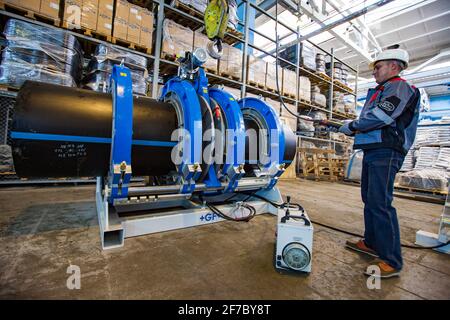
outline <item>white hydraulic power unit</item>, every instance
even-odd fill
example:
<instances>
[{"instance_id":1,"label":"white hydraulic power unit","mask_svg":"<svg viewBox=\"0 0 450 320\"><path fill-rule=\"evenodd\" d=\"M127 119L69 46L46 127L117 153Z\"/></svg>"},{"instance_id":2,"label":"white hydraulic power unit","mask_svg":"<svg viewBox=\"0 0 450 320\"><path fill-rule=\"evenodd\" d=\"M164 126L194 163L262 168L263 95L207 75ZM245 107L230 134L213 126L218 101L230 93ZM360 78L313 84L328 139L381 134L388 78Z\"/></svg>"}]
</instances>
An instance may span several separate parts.
<instances>
[{"instance_id":1,"label":"white hydraulic power unit","mask_svg":"<svg viewBox=\"0 0 450 320\"><path fill-rule=\"evenodd\" d=\"M286 211L279 210L277 232L275 263L277 269L308 273L311 271L312 257L313 233L313 227L309 218L303 208L294 209L290 205L290 196L288 198Z\"/></svg>"}]
</instances>

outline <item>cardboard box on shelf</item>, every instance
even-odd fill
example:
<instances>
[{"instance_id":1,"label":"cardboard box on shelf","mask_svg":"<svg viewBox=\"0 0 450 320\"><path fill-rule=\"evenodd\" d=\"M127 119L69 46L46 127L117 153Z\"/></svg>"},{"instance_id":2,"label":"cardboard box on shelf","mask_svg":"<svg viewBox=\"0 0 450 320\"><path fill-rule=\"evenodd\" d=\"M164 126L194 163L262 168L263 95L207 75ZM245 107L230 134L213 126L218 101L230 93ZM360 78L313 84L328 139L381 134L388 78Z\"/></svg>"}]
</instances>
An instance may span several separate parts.
<instances>
[{"instance_id":1,"label":"cardboard box on shelf","mask_svg":"<svg viewBox=\"0 0 450 320\"><path fill-rule=\"evenodd\" d=\"M99 13L103 13L104 15L113 16L114 8L114 0L99 0L98 3L98 9Z\"/></svg>"},{"instance_id":2,"label":"cardboard box on shelf","mask_svg":"<svg viewBox=\"0 0 450 320\"><path fill-rule=\"evenodd\" d=\"M206 47L209 41L210 41L207 36L202 33L198 31L194 31L194 50L198 48L202 48L206 50ZM218 60L213 58L208 55L207 60L203 66L205 68L217 73L218 65Z\"/></svg>"},{"instance_id":3,"label":"cardboard box on shelf","mask_svg":"<svg viewBox=\"0 0 450 320\"><path fill-rule=\"evenodd\" d=\"M11 4L18 7L21 7L20 2L20 0L4 0L3 3L6 3Z\"/></svg>"},{"instance_id":4,"label":"cardboard box on shelf","mask_svg":"<svg viewBox=\"0 0 450 320\"><path fill-rule=\"evenodd\" d=\"M140 45L150 49L152 48L152 44L153 26L154 20L153 13L148 10L144 8L141 8L141 15L142 19L141 22L141 26L139 42Z\"/></svg>"},{"instance_id":5,"label":"cardboard box on shelf","mask_svg":"<svg viewBox=\"0 0 450 320\"><path fill-rule=\"evenodd\" d=\"M97 21L97 30L95 30L99 33L110 36L112 33L112 20L113 22L112 16L109 16L99 12L98 18Z\"/></svg>"},{"instance_id":6,"label":"cardboard box on shelf","mask_svg":"<svg viewBox=\"0 0 450 320\"><path fill-rule=\"evenodd\" d=\"M162 51L163 55L167 55L172 56L180 55L184 56L185 51L192 51L194 37L194 33L191 29L178 24L171 20L165 18L163 25L163 34Z\"/></svg>"},{"instance_id":7,"label":"cardboard box on shelf","mask_svg":"<svg viewBox=\"0 0 450 320\"><path fill-rule=\"evenodd\" d=\"M264 60L257 58L251 55L249 55L248 60L248 69L247 73L248 77L247 78L249 83L255 83L263 86L265 85L265 81L266 63Z\"/></svg>"},{"instance_id":8,"label":"cardboard box on shelf","mask_svg":"<svg viewBox=\"0 0 450 320\"><path fill-rule=\"evenodd\" d=\"M234 78L241 79L242 73L242 51L239 49L223 43L223 53L221 58L219 62L219 73L226 76L230 76Z\"/></svg>"},{"instance_id":9,"label":"cardboard box on shelf","mask_svg":"<svg viewBox=\"0 0 450 320\"><path fill-rule=\"evenodd\" d=\"M116 7L115 16L124 20L128 23L129 13L130 9L130 5L127 1L123 0L116 0Z\"/></svg>"},{"instance_id":10,"label":"cardboard box on shelf","mask_svg":"<svg viewBox=\"0 0 450 320\"><path fill-rule=\"evenodd\" d=\"M134 43L138 44L140 39L141 23L142 19L141 15L141 11L140 7L132 4L130 4L128 23L127 40L133 43Z\"/></svg>"},{"instance_id":11,"label":"cardboard box on shelf","mask_svg":"<svg viewBox=\"0 0 450 320\"><path fill-rule=\"evenodd\" d=\"M99 0L98 11L97 22L97 26L96 31L99 33L106 35L112 35L113 14L114 4L114 0Z\"/></svg>"},{"instance_id":12,"label":"cardboard box on shelf","mask_svg":"<svg viewBox=\"0 0 450 320\"><path fill-rule=\"evenodd\" d=\"M127 40L128 26L128 22L130 9L130 5L127 1L123 0L116 0L115 5L115 11L113 23L113 36L118 39Z\"/></svg>"},{"instance_id":13,"label":"cardboard box on shelf","mask_svg":"<svg viewBox=\"0 0 450 320\"><path fill-rule=\"evenodd\" d=\"M33 11L34 12L39 13L40 11L41 0L21 0L17 1L8 1L8 3L10 3L22 8Z\"/></svg>"},{"instance_id":14,"label":"cardboard box on shelf","mask_svg":"<svg viewBox=\"0 0 450 320\"><path fill-rule=\"evenodd\" d=\"M127 21L121 18L117 17L115 17L113 25L113 35L114 37L119 39L126 40L127 38L128 25Z\"/></svg>"},{"instance_id":15,"label":"cardboard box on shelf","mask_svg":"<svg viewBox=\"0 0 450 320\"><path fill-rule=\"evenodd\" d=\"M309 78L308 77L300 76L299 89L299 99L302 99L308 101L306 102L311 102L311 83Z\"/></svg>"},{"instance_id":16,"label":"cardboard box on shelf","mask_svg":"<svg viewBox=\"0 0 450 320\"><path fill-rule=\"evenodd\" d=\"M296 72L283 68L282 94L287 95L288 95L297 97L296 90L297 83L296 78Z\"/></svg>"},{"instance_id":17,"label":"cardboard box on shelf","mask_svg":"<svg viewBox=\"0 0 450 320\"><path fill-rule=\"evenodd\" d=\"M52 18L56 20L59 19L60 0L41 0L40 9L40 13L48 17Z\"/></svg>"},{"instance_id":18,"label":"cardboard box on shelf","mask_svg":"<svg viewBox=\"0 0 450 320\"><path fill-rule=\"evenodd\" d=\"M63 5L63 20L65 24L65 27L74 27L79 28L81 24L81 18L83 1L81 0L64 0Z\"/></svg>"},{"instance_id":19,"label":"cardboard box on shelf","mask_svg":"<svg viewBox=\"0 0 450 320\"><path fill-rule=\"evenodd\" d=\"M225 44L222 44L222 55L220 59L218 59L218 70L219 74L222 74L227 72L227 67L229 51L229 46Z\"/></svg>"},{"instance_id":20,"label":"cardboard box on shelf","mask_svg":"<svg viewBox=\"0 0 450 320\"><path fill-rule=\"evenodd\" d=\"M276 74L276 70L275 63L267 63L266 76L266 88L271 89L276 91L277 89ZM278 82L279 88L281 91L282 85L282 69L279 65L278 68Z\"/></svg>"},{"instance_id":21,"label":"cardboard box on shelf","mask_svg":"<svg viewBox=\"0 0 450 320\"><path fill-rule=\"evenodd\" d=\"M227 65L227 74L231 76L239 79L239 81L242 77L242 64L243 52L239 49L235 47L231 46L229 48L228 57L229 59Z\"/></svg>"},{"instance_id":22,"label":"cardboard box on shelf","mask_svg":"<svg viewBox=\"0 0 450 320\"><path fill-rule=\"evenodd\" d=\"M83 0L82 9L81 26L84 28L91 30L96 30L97 28L98 5L98 0Z\"/></svg>"}]
</instances>

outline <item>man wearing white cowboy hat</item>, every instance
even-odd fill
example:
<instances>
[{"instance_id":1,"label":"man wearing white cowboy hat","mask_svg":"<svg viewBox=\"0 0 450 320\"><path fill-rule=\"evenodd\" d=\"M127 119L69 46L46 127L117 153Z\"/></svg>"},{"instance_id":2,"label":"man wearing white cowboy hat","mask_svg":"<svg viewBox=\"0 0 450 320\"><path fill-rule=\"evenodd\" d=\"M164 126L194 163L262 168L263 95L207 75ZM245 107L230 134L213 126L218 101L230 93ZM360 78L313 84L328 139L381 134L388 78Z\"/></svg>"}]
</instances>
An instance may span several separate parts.
<instances>
[{"instance_id":1,"label":"man wearing white cowboy hat","mask_svg":"<svg viewBox=\"0 0 450 320\"><path fill-rule=\"evenodd\" d=\"M407 51L400 49L389 49L380 53L377 57L369 66L378 86L368 91L365 104L358 119L344 124L339 130L347 135L355 136L354 149L364 149L364 154L361 181L361 192L364 205L364 217L365 229L364 238L356 242L347 242L346 247L367 254L376 258L372 264L379 266L381 278L387 278L399 275L403 265L400 241L400 233L396 211L392 204L395 175L401 167L405 157L415 138L419 113L420 97L419 90L409 84L399 76L400 72L407 68L409 63L409 57Z\"/></svg>"}]
</instances>

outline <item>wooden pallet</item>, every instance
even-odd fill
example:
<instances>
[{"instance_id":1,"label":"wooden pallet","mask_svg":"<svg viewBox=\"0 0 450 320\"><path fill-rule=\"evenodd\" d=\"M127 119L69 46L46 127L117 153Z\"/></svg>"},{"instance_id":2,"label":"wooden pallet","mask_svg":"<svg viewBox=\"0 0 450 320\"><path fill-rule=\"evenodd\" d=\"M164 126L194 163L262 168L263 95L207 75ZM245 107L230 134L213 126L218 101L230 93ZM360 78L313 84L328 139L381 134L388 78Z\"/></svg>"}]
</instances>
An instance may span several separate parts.
<instances>
[{"instance_id":1,"label":"wooden pallet","mask_svg":"<svg viewBox=\"0 0 450 320\"><path fill-rule=\"evenodd\" d=\"M176 0L174 0L172 6L184 12L189 14L189 15L193 16L202 20L204 19L204 13L203 13L199 11L195 8L190 5L180 2L182 1Z\"/></svg>"},{"instance_id":2,"label":"wooden pallet","mask_svg":"<svg viewBox=\"0 0 450 320\"><path fill-rule=\"evenodd\" d=\"M166 60L175 62L176 60L176 56L175 54L171 54L164 52L161 53L161 58Z\"/></svg>"},{"instance_id":3,"label":"wooden pallet","mask_svg":"<svg viewBox=\"0 0 450 320\"><path fill-rule=\"evenodd\" d=\"M211 69L213 68L204 67L204 69L206 72L218 75L218 73L217 68Z\"/></svg>"},{"instance_id":4,"label":"wooden pallet","mask_svg":"<svg viewBox=\"0 0 450 320\"><path fill-rule=\"evenodd\" d=\"M244 37L243 33L239 31L228 27L227 30L227 32L224 37L224 42L230 45L234 44L235 43L240 41L235 38L241 39L245 38Z\"/></svg>"},{"instance_id":5,"label":"wooden pallet","mask_svg":"<svg viewBox=\"0 0 450 320\"><path fill-rule=\"evenodd\" d=\"M284 96L288 98L290 98L296 100L296 98L295 94L287 93L283 93L283 97Z\"/></svg>"},{"instance_id":6,"label":"wooden pallet","mask_svg":"<svg viewBox=\"0 0 450 320\"><path fill-rule=\"evenodd\" d=\"M229 74L228 72L222 72L224 71L220 72L220 74L221 76L232 80L239 81L240 81L241 77L238 77L234 75Z\"/></svg>"},{"instance_id":7,"label":"wooden pallet","mask_svg":"<svg viewBox=\"0 0 450 320\"><path fill-rule=\"evenodd\" d=\"M108 42L112 42L112 36L107 34L106 34L93 30L84 27L78 28L74 28L74 26L70 24L66 21L62 21L61 26L62 28L70 30L70 31L85 35L96 39Z\"/></svg>"},{"instance_id":8,"label":"wooden pallet","mask_svg":"<svg viewBox=\"0 0 450 320\"><path fill-rule=\"evenodd\" d=\"M330 81L331 83L331 78L329 76L322 72L315 71L314 73L319 77L323 79L323 80Z\"/></svg>"},{"instance_id":9,"label":"wooden pallet","mask_svg":"<svg viewBox=\"0 0 450 320\"><path fill-rule=\"evenodd\" d=\"M264 84L262 84L258 82L252 80L248 80L248 84L253 85L251 86L257 87L263 89L265 88Z\"/></svg>"},{"instance_id":10,"label":"wooden pallet","mask_svg":"<svg viewBox=\"0 0 450 320\"><path fill-rule=\"evenodd\" d=\"M265 90L270 92L277 93L277 90L273 88L265 86L264 90L265 88Z\"/></svg>"},{"instance_id":11,"label":"wooden pallet","mask_svg":"<svg viewBox=\"0 0 450 320\"><path fill-rule=\"evenodd\" d=\"M151 9L151 6L153 2L152 0L129 0L127 1L133 4L137 5L144 8Z\"/></svg>"},{"instance_id":12,"label":"wooden pallet","mask_svg":"<svg viewBox=\"0 0 450 320\"><path fill-rule=\"evenodd\" d=\"M323 180L335 181L342 180L344 177L345 166L347 159L334 158L335 151L330 149L297 148L297 151L300 157L300 167L302 170L302 174L304 178L318 181Z\"/></svg>"},{"instance_id":13,"label":"wooden pallet","mask_svg":"<svg viewBox=\"0 0 450 320\"><path fill-rule=\"evenodd\" d=\"M203 19L203 13L200 18L200 16L198 16L199 12L185 4L184 4L179 1L175 1L171 6L187 14L192 15L197 18L201 20L201 22L194 20L179 13L173 10L165 10L165 18L169 19L176 22L176 23L189 28L192 30L197 30L204 26Z\"/></svg>"},{"instance_id":14,"label":"wooden pallet","mask_svg":"<svg viewBox=\"0 0 450 320\"><path fill-rule=\"evenodd\" d=\"M349 92L353 92L354 94L354 90L349 87L338 80L334 80L334 86L336 86L336 87Z\"/></svg>"},{"instance_id":15,"label":"wooden pallet","mask_svg":"<svg viewBox=\"0 0 450 320\"><path fill-rule=\"evenodd\" d=\"M111 42L114 44L127 48L140 52L147 54L151 54L151 48L148 48L144 46L131 42L127 40L120 39L115 37L111 37Z\"/></svg>"},{"instance_id":16,"label":"wooden pallet","mask_svg":"<svg viewBox=\"0 0 450 320\"><path fill-rule=\"evenodd\" d=\"M9 12L29 18L34 20L52 25L59 27L60 25L60 19L58 18L49 17L45 15L38 12L35 12L29 9L25 8L23 8L15 4L9 3L4 2L0 0L0 9Z\"/></svg>"},{"instance_id":17,"label":"wooden pallet","mask_svg":"<svg viewBox=\"0 0 450 320\"><path fill-rule=\"evenodd\" d=\"M307 104L310 105L311 103L311 101L308 101L302 98L300 98L298 99L299 103Z\"/></svg>"},{"instance_id":18,"label":"wooden pallet","mask_svg":"<svg viewBox=\"0 0 450 320\"><path fill-rule=\"evenodd\" d=\"M429 189L425 189L408 187L402 186L396 183L395 185L394 183L394 189L400 191L405 191L413 193L421 193L433 195L445 196L449 193L448 192L447 190Z\"/></svg>"}]
</instances>

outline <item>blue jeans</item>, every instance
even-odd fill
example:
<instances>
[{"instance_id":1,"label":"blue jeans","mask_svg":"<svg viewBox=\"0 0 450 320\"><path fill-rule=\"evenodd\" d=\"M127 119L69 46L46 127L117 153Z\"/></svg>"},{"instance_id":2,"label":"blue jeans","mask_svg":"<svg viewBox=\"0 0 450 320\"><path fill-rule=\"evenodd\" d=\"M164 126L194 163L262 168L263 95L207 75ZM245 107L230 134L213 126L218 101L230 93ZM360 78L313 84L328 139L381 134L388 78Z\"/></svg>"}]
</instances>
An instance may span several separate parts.
<instances>
[{"instance_id":1,"label":"blue jeans","mask_svg":"<svg viewBox=\"0 0 450 320\"><path fill-rule=\"evenodd\" d=\"M381 259L394 268L400 270L403 265L401 253L400 237L400 233L396 210L392 205L393 195L393 188L395 176L401 167L404 160L404 155L392 149L384 148L378 149L364 150L363 163L361 181L361 189L362 199L365 205L364 210L365 233L364 236L366 245L375 250Z\"/></svg>"}]
</instances>

